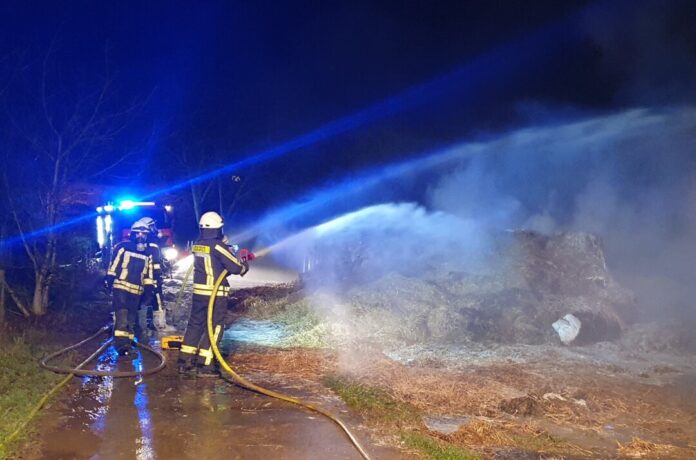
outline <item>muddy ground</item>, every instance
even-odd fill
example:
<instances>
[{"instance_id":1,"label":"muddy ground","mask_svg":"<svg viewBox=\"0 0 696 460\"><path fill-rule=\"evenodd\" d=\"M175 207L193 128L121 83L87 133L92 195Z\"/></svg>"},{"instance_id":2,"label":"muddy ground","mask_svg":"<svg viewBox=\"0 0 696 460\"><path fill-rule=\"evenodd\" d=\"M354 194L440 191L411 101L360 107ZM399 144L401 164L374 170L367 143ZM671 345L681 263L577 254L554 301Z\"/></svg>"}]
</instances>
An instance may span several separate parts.
<instances>
[{"instance_id":1,"label":"muddy ground","mask_svg":"<svg viewBox=\"0 0 696 460\"><path fill-rule=\"evenodd\" d=\"M193 379L179 376L170 365L166 370L135 385L132 379L88 378L77 380L61 398L44 412L38 423L39 436L25 447L19 458L52 460L65 459L151 459L158 458L181 459L277 458L298 459L312 458L345 459L361 458L333 423L314 413L240 388L223 380L209 379ZM360 427L359 421L346 412L344 405L334 396L319 393L312 394L294 389L294 394L331 409L342 417L377 458L403 458L397 449L375 445L366 430ZM139 361L118 363L118 356L112 351L101 357L99 368L132 369ZM152 365L152 359L145 357L144 366Z\"/></svg>"},{"instance_id":2,"label":"muddy ground","mask_svg":"<svg viewBox=\"0 0 696 460\"><path fill-rule=\"evenodd\" d=\"M159 458L182 459L246 459L269 458L304 459L309 458L352 459L361 457L341 430L330 420L314 412L246 390L229 381L218 379L197 379L179 375L175 368L177 351L164 351L169 364L162 372L145 378L136 385L134 379L92 378L75 378L32 424L36 433L18 447L12 458L32 460L85 459L152 459ZM265 379L263 375L250 374L255 383L300 397L336 414L375 458L410 458L402 450L370 436L372 431L335 394L274 379ZM54 349L76 342L98 329L110 316L109 298L104 297L75 306L76 318L65 320L43 332ZM91 367L106 370L130 370L157 366L156 358L146 352L138 352L137 359L124 360L110 346ZM169 280L165 289L168 309L179 308L176 314L169 315L180 331L167 334L184 333L189 299L186 294L177 308L177 297L183 276L183 271ZM264 269L262 264L254 275L237 284L249 287L286 281L292 276L274 267ZM71 358L74 363L98 347L99 339L82 346ZM160 334L150 334L145 338L153 348L160 350Z\"/></svg>"},{"instance_id":3,"label":"muddy ground","mask_svg":"<svg viewBox=\"0 0 696 460\"><path fill-rule=\"evenodd\" d=\"M433 456L406 443L405 435L416 433L442 446L460 447L481 458L696 458L696 361L692 354L670 349L651 350L644 330L627 331L624 341L598 343L590 346L469 344L453 346L417 345L387 348L368 343L355 343L342 349L281 347L282 330L271 322L238 317L226 336L230 364L253 383L308 400L334 412L351 427L374 459L413 458ZM34 423L40 435L24 443L17 459L226 458L346 459L360 457L333 423L314 413L242 389L223 380L195 379L180 376L170 367L136 385L129 379L91 378L77 379ZM390 417L344 402L327 379L348 383L351 388L377 389L389 398L386 408L409 417ZM99 367L130 369L139 362L121 361L111 351L101 356ZM179 283L171 282L168 299L173 304ZM147 355L141 365L153 365ZM167 352L169 358L174 361L176 352Z\"/></svg>"},{"instance_id":4,"label":"muddy ground","mask_svg":"<svg viewBox=\"0 0 696 460\"><path fill-rule=\"evenodd\" d=\"M696 373L684 366L684 361L663 355L662 364L637 356L624 367L611 362L619 358L606 350L544 350L536 348L489 350L488 354L462 350L459 359L453 350L402 350L389 356L366 345L349 354L329 350L289 349L237 343L228 361L242 374L257 384L299 397L332 410L349 424L374 458L415 458L420 454L405 447L399 433L412 430L456 446L465 447L484 458L696 458ZM245 390L221 380L192 379L179 376L171 367L135 386L132 380L87 378L77 381L39 418L38 431L43 434L28 445L19 459L145 458L360 458L333 423L311 412ZM386 389L394 400L417 408L420 421L385 422L351 410L324 383L326 375L338 375L366 385ZM113 352L103 355L99 367L131 368L138 363L118 362ZM152 365L146 356L144 366Z\"/></svg>"},{"instance_id":5,"label":"muddy ground","mask_svg":"<svg viewBox=\"0 0 696 460\"><path fill-rule=\"evenodd\" d=\"M455 445L469 448L485 458L605 458L628 457L661 458L696 458L696 373L694 367L683 367L684 360L661 356L663 364L635 358L623 367L611 362L618 357L599 349L581 351L541 349L537 347L495 350L486 355L460 351L459 362L452 362L456 354L451 350L406 350L399 356L389 356L367 347L350 354L321 351L257 348L239 352L235 358L241 370L301 388L319 388L319 376L337 374L385 389L398 401L414 406L421 416L421 422L400 429L416 430Z\"/></svg>"}]
</instances>

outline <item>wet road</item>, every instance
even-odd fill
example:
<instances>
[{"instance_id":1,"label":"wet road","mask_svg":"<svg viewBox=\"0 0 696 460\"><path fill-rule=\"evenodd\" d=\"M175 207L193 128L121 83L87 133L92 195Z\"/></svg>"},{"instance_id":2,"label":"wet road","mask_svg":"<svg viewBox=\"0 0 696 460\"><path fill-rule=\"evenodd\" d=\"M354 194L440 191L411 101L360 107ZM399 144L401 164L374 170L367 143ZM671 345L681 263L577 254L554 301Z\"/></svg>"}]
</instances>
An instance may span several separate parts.
<instances>
[{"instance_id":1,"label":"wet road","mask_svg":"<svg viewBox=\"0 0 696 460\"><path fill-rule=\"evenodd\" d=\"M193 379L181 376L175 370L176 352L167 352L169 364L162 372L146 378L137 386L133 379L93 378L75 379L52 406L44 410L36 425L41 437L21 458L30 460L97 459L304 459L357 459L361 457L339 428L326 418L297 406L248 391L220 379ZM234 287L248 287L289 282L298 275L261 260L245 278L233 277ZM122 361L112 348L100 356L96 368L107 370L132 370L138 366L155 367L155 359L147 353L132 361ZM356 429L355 421L346 420L346 413L337 413L350 428L374 459L393 459L410 457L396 449L371 445L369 435ZM177 293L185 271L185 266L176 273L173 285L164 288ZM342 403L327 401L330 407Z\"/></svg>"},{"instance_id":2,"label":"wet road","mask_svg":"<svg viewBox=\"0 0 696 460\"><path fill-rule=\"evenodd\" d=\"M137 386L133 379L85 378L72 388L72 395L64 395L62 401L46 410L38 423L42 442L33 458L45 460L72 459L255 459L263 458L302 459L312 458L331 459L359 459L359 454L334 424L321 416L295 406L244 390L221 379L192 379L180 376L170 366L161 373L148 377ZM375 458L404 458L399 451L371 446L367 434L351 429ZM138 360L120 363L116 354L111 351L100 358L100 367L117 366L120 371L142 364Z\"/></svg>"}]
</instances>

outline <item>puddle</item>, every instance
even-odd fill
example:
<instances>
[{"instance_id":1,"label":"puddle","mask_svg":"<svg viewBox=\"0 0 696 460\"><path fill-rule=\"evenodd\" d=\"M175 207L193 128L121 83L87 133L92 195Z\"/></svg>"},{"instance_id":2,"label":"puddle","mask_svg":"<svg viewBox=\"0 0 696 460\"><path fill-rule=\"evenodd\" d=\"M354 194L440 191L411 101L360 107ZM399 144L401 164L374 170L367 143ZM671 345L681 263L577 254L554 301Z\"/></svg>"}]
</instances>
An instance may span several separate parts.
<instances>
[{"instance_id":1,"label":"puddle","mask_svg":"<svg viewBox=\"0 0 696 460\"><path fill-rule=\"evenodd\" d=\"M272 321L266 320L258 320L240 319L227 328L223 336L222 341L223 345L229 342L240 342L251 343L266 346L280 346L287 336L287 332L285 331L284 327Z\"/></svg>"},{"instance_id":2,"label":"puddle","mask_svg":"<svg viewBox=\"0 0 696 460\"><path fill-rule=\"evenodd\" d=\"M432 431L447 435L449 435L457 431L459 427L468 423L471 421L471 417L461 416L463 417L448 417L444 416L438 417L429 416L422 419L428 429Z\"/></svg>"}]
</instances>

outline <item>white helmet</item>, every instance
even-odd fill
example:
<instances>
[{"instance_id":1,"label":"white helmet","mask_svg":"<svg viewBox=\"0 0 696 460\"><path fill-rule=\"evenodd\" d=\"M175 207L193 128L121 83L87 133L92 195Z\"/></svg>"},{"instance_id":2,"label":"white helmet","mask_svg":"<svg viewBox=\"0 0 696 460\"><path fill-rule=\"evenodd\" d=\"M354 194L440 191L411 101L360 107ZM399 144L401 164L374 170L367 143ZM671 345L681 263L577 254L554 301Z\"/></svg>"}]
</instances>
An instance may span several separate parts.
<instances>
[{"instance_id":1,"label":"white helmet","mask_svg":"<svg viewBox=\"0 0 696 460\"><path fill-rule=\"evenodd\" d=\"M140 219L132 224L131 229L132 232L150 232L150 228L148 226L144 221L143 223L143 219Z\"/></svg>"},{"instance_id":2,"label":"white helmet","mask_svg":"<svg viewBox=\"0 0 696 460\"><path fill-rule=\"evenodd\" d=\"M223 228L224 222L221 216L215 212L205 212L201 217L199 223L199 227L202 228L218 229Z\"/></svg>"},{"instance_id":3,"label":"white helmet","mask_svg":"<svg viewBox=\"0 0 696 460\"><path fill-rule=\"evenodd\" d=\"M157 233L158 231L156 225L156 223L154 219L146 216L140 219L135 223L137 224L141 224L145 226L149 229L151 233Z\"/></svg>"}]
</instances>

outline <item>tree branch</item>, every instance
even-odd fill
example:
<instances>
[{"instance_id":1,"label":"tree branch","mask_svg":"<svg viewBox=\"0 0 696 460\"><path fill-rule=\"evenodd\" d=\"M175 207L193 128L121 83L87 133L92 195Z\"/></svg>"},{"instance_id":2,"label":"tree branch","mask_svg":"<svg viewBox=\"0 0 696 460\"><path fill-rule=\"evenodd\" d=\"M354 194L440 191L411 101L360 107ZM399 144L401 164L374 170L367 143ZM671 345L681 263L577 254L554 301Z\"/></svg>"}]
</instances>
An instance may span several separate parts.
<instances>
[{"instance_id":1,"label":"tree branch","mask_svg":"<svg viewBox=\"0 0 696 460\"><path fill-rule=\"evenodd\" d=\"M10 296L13 300L21 312L25 317L30 317L31 315L28 309L19 297L17 293L10 287L9 283L5 279L4 285L8 292Z\"/></svg>"},{"instance_id":2,"label":"tree branch","mask_svg":"<svg viewBox=\"0 0 696 460\"><path fill-rule=\"evenodd\" d=\"M65 150L66 155L70 153L73 149L83 141L84 137L95 125L95 120L99 113L106 95L107 91L110 86L110 81L106 80L92 109L90 114L87 119L82 125L82 128L75 137L74 140ZM77 107L72 117L76 117L79 112Z\"/></svg>"},{"instance_id":3,"label":"tree branch","mask_svg":"<svg viewBox=\"0 0 696 460\"><path fill-rule=\"evenodd\" d=\"M41 94L41 101L45 118L46 118L47 123L50 128L56 136L60 136L60 134L56 128L50 115L47 102L46 95L47 67L48 60L52 52L55 41L55 37L51 42L48 50L44 58L42 66Z\"/></svg>"},{"instance_id":4,"label":"tree branch","mask_svg":"<svg viewBox=\"0 0 696 460\"><path fill-rule=\"evenodd\" d=\"M37 260L35 254L31 250L25 237L25 233L24 232L16 211L16 207L12 198L12 194L10 189L6 171L4 171L3 174L4 182L7 194L9 206L20 235L23 245L28 256L32 262L36 271L37 269Z\"/></svg>"}]
</instances>

